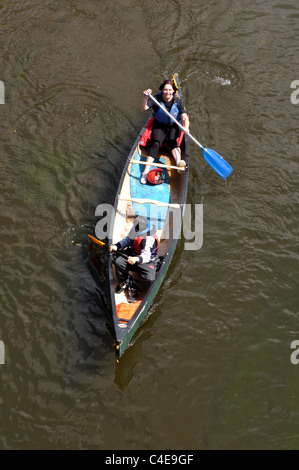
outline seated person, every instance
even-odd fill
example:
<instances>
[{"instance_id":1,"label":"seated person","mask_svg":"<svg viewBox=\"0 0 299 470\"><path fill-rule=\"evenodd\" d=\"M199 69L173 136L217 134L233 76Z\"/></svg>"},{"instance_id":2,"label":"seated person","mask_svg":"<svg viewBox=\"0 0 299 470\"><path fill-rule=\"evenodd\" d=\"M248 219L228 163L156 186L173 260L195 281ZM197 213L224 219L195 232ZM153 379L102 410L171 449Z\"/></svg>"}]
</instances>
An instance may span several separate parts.
<instances>
[{"instance_id":1,"label":"seated person","mask_svg":"<svg viewBox=\"0 0 299 470\"><path fill-rule=\"evenodd\" d=\"M143 97L141 105L141 110L153 109L155 116L152 132L152 144L148 152L147 163L152 163L156 157L157 158L160 147L165 140L167 140L176 164L178 167L185 166L185 161L181 159L181 151L177 143L177 138L181 135L181 130L173 120L172 123L170 117L148 96L152 93L152 89L148 89L143 92ZM181 120L185 129L185 132L189 133L189 119L182 101L176 94L178 90L173 80L165 80L159 88L161 92L154 97L161 103L161 104L178 122ZM147 177L150 167L149 165L146 165L140 180L142 184L147 184Z\"/></svg>"},{"instance_id":2,"label":"seated person","mask_svg":"<svg viewBox=\"0 0 299 470\"><path fill-rule=\"evenodd\" d=\"M126 248L126 254L128 254L128 259L123 258L115 253L113 262L115 266L116 277L119 283L116 289L116 293L121 293L128 287L128 302L137 302L138 292L144 292L155 279L156 269L157 254L159 247L159 241L156 232L155 226L151 226L150 222L145 217L137 215L134 220L134 224L128 236L114 245L109 245L109 251L112 252L122 250Z\"/></svg>"}]
</instances>

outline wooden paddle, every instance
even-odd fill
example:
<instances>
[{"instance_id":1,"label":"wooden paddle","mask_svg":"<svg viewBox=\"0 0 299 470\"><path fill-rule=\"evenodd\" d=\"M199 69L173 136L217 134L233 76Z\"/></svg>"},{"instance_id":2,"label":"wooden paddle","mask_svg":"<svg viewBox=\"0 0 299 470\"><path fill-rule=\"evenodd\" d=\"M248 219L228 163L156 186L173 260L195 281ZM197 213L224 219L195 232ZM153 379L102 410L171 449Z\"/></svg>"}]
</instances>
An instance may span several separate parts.
<instances>
[{"instance_id":1,"label":"wooden paddle","mask_svg":"<svg viewBox=\"0 0 299 470\"><path fill-rule=\"evenodd\" d=\"M186 134L202 149L203 155L205 159L212 168L224 179L228 177L232 173L233 169L218 153L211 149L203 147L190 133ZM151 94L147 95L176 123L183 131L185 131L184 127L167 111L165 107L163 107Z\"/></svg>"},{"instance_id":2,"label":"wooden paddle","mask_svg":"<svg viewBox=\"0 0 299 470\"><path fill-rule=\"evenodd\" d=\"M107 247L109 246L105 243L90 235L88 235L91 240L97 244L101 246L107 246ZM122 257L126 259L128 259L128 256L123 253L122 253L118 251L113 251Z\"/></svg>"}]
</instances>

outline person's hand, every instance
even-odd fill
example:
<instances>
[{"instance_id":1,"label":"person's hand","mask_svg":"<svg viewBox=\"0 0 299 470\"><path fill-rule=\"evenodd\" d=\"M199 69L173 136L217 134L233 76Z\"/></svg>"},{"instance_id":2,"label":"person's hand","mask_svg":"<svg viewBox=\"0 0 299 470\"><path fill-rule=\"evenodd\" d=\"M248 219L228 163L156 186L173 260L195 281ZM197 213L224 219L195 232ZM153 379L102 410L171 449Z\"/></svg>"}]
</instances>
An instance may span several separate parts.
<instances>
[{"instance_id":1,"label":"person's hand","mask_svg":"<svg viewBox=\"0 0 299 470\"><path fill-rule=\"evenodd\" d=\"M110 252L117 251L117 246L115 245L111 245L110 244L109 249Z\"/></svg>"},{"instance_id":2,"label":"person's hand","mask_svg":"<svg viewBox=\"0 0 299 470\"><path fill-rule=\"evenodd\" d=\"M137 257L129 256L127 262L128 260L128 263L132 265L139 261L139 257Z\"/></svg>"},{"instance_id":3,"label":"person's hand","mask_svg":"<svg viewBox=\"0 0 299 470\"><path fill-rule=\"evenodd\" d=\"M148 89L144 91L143 92L144 97L148 97L150 93L151 95L152 91L151 89Z\"/></svg>"}]
</instances>

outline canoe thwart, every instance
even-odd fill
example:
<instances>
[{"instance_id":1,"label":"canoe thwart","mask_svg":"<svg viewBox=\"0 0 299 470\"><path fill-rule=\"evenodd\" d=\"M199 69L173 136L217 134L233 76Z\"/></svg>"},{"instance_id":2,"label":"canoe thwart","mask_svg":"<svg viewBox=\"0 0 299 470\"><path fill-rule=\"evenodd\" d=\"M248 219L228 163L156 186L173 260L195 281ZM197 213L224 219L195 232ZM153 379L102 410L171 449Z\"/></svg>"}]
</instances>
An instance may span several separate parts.
<instances>
[{"instance_id":1,"label":"canoe thwart","mask_svg":"<svg viewBox=\"0 0 299 470\"><path fill-rule=\"evenodd\" d=\"M156 163L148 163L145 161L140 161L136 160L132 159L134 160L130 160L130 163L138 164L146 166L144 165L147 165L157 167L165 168L170 169L175 169L180 171L185 171L185 167L179 167L171 165L162 164Z\"/></svg>"},{"instance_id":2,"label":"canoe thwart","mask_svg":"<svg viewBox=\"0 0 299 470\"><path fill-rule=\"evenodd\" d=\"M180 208L181 206L180 204L170 203L163 202L155 200L150 199L134 198L123 196L119 196L119 200L126 201L124 200L129 201L141 204L150 203L150 204L154 204L159 207L165 207Z\"/></svg>"}]
</instances>

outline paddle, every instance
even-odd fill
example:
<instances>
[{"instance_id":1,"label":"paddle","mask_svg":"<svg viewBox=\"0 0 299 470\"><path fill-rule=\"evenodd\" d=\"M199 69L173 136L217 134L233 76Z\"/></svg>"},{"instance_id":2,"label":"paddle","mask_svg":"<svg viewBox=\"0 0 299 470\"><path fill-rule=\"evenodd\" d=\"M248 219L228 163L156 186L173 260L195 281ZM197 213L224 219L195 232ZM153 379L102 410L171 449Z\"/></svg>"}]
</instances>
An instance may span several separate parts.
<instances>
[{"instance_id":1,"label":"paddle","mask_svg":"<svg viewBox=\"0 0 299 470\"><path fill-rule=\"evenodd\" d=\"M203 155L208 164L224 179L228 177L232 173L233 169L218 153L211 149L203 147L190 133L186 134L202 149ZM183 131L185 131L184 127L154 98L150 93L148 96L178 125Z\"/></svg>"},{"instance_id":2,"label":"paddle","mask_svg":"<svg viewBox=\"0 0 299 470\"><path fill-rule=\"evenodd\" d=\"M100 245L101 246L107 246L107 247L109 246L105 243L90 235L88 235L95 243ZM122 257L126 259L128 259L128 256L123 253L119 252L120 251L115 251L115 253L116 253Z\"/></svg>"}]
</instances>

